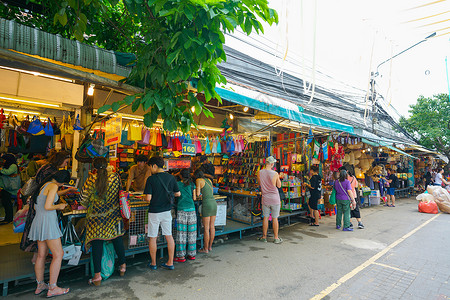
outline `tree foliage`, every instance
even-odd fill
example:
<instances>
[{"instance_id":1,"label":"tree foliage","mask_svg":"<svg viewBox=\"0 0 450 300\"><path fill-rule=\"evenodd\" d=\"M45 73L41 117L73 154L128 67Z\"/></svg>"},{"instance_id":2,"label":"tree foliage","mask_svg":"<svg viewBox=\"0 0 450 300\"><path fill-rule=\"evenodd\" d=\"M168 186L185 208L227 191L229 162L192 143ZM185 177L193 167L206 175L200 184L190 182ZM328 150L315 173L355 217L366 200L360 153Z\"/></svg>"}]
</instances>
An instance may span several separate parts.
<instances>
[{"instance_id":1,"label":"tree foliage","mask_svg":"<svg viewBox=\"0 0 450 300\"><path fill-rule=\"evenodd\" d=\"M226 80L216 66L227 58L223 48L225 41L225 33L232 32L239 27L247 34L264 32L261 22L273 23L278 21L278 15L273 9L269 8L267 0L106 0L41 0L34 2L42 6L45 14L53 16L51 21L34 15L23 20L23 12L8 11L9 15L28 25L35 22L34 26L53 33L60 33L64 36L72 36L81 41L107 48L136 54L135 66L126 82L144 89L143 93L129 96L117 104L104 106L99 111L111 109L115 111L123 105L131 105L134 112L141 106L145 110L144 123L150 128L160 116L164 121L164 128L171 131L180 128L184 131L188 131L194 123L193 114L190 108L195 107L195 114L203 113L206 117L213 117L212 113L198 100L194 91L188 89L190 82L195 81L197 92L205 94L206 102L213 98L221 99L215 91L216 84L225 84Z\"/></svg>"},{"instance_id":2,"label":"tree foliage","mask_svg":"<svg viewBox=\"0 0 450 300\"><path fill-rule=\"evenodd\" d=\"M435 149L439 152L444 154L448 157L450 157L450 107L449 96L446 94L439 94L430 98L426 98L422 96L419 97L416 104L410 106L410 111L411 116L407 118L402 117L399 123L406 131L414 136L421 145L431 149Z\"/></svg>"}]
</instances>

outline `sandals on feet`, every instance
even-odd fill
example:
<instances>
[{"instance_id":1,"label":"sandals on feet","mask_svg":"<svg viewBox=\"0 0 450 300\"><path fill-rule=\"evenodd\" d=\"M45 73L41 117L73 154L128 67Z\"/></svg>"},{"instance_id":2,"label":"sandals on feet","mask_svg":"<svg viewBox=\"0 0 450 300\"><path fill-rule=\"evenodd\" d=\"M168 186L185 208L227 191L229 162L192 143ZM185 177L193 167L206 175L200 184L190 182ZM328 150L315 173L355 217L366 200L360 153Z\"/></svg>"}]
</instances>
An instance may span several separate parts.
<instances>
[{"instance_id":1,"label":"sandals on feet","mask_svg":"<svg viewBox=\"0 0 450 300\"><path fill-rule=\"evenodd\" d=\"M44 281L40 281L42 282L36 280L37 284L37 287L35 291L35 295L41 295L44 291L48 290L48 283L47 285Z\"/></svg>"},{"instance_id":2,"label":"sandals on feet","mask_svg":"<svg viewBox=\"0 0 450 300\"><path fill-rule=\"evenodd\" d=\"M95 280L92 278L90 280L89 278L88 284L91 286L100 286L101 284L102 278Z\"/></svg>"},{"instance_id":3,"label":"sandals on feet","mask_svg":"<svg viewBox=\"0 0 450 300\"><path fill-rule=\"evenodd\" d=\"M199 253L203 253L208 254L208 250L201 248L203 249L199 249L198 251Z\"/></svg>"},{"instance_id":4,"label":"sandals on feet","mask_svg":"<svg viewBox=\"0 0 450 300\"><path fill-rule=\"evenodd\" d=\"M124 267L120 267L119 270L119 274L122 278L125 274L126 270L126 266Z\"/></svg>"},{"instance_id":5,"label":"sandals on feet","mask_svg":"<svg viewBox=\"0 0 450 300\"><path fill-rule=\"evenodd\" d=\"M70 291L70 289L68 288L61 288L59 287L55 284L50 284L47 293L47 298L51 298L54 297L68 294Z\"/></svg>"},{"instance_id":6,"label":"sandals on feet","mask_svg":"<svg viewBox=\"0 0 450 300\"><path fill-rule=\"evenodd\" d=\"M263 238L262 236L260 237L258 237L257 240L263 242L267 242L267 238Z\"/></svg>"}]
</instances>

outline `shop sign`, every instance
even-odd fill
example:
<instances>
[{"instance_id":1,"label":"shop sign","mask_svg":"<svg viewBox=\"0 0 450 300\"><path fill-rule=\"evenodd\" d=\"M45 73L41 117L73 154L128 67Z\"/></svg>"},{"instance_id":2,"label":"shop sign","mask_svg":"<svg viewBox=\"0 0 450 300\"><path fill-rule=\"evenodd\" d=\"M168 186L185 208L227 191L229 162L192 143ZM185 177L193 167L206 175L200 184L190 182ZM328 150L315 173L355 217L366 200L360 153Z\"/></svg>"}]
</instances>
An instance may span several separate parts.
<instances>
[{"instance_id":1,"label":"shop sign","mask_svg":"<svg viewBox=\"0 0 450 300\"><path fill-rule=\"evenodd\" d=\"M196 154L196 148L194 144L190 143L182 143L182 155L190 155L195 156Z\"/></svg>"},{"instance_id":2,"label":"shop sign","mask_svg":"<svg viewBox=\"0 0 450 300\"><path fill-rule=\"evenodd\" d=\"M104 145L107 146L120 143L121 141L122 122L122 118L123 117L120 116L109 119L106 123L105 137L105 141Z\"/></svg>"},{"instance_id":3,"label":"shop sign","mask_svg":"<svg viewBox=\"0 0 450 300\"><path fill-rule=\"evenodd\" d=\"M168 162L168 169L181 169L190 168L191 166L191 160L189 159L169 159Z\"/></svg>"}]
</instances>

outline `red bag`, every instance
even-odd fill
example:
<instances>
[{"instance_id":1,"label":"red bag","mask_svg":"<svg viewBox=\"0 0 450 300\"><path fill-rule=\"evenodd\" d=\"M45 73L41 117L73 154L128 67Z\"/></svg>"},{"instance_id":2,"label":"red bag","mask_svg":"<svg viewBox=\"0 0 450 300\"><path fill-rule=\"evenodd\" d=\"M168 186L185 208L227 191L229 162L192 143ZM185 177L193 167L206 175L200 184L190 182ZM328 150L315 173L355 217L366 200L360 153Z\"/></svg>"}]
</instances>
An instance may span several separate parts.
<instances>
[{"instance_id":1,"label":"red bag","mask_svg":"<svg viewBox=\"0 0 450 300\"><path fill-rule=\"evenodd\" d=\"M418 211L423 213L436 214L438 213L438 208L437 204L433 201L429 201L431 202L419 202L418 207Z\"/></svg>"},{"instance_id":2,"label":"red bag","mask_svg":"<svg viewBox=\"0 0 450 300\"><path fill-rule=\"evenodd\" d=\"M172 146L172 150L175 151L182 151L182 146L178 136L175 136L173 139Z\"/></svg>"},{"instance_id":3,"label":"red bag","mask_svg":"<svg viewBox=\"0 0 450 300\"><path fill-rule=\"evenodd\" d=\"M155 130L156 137L156 146L158 147L162 147L163 143L162 145L162 138L160 129L158 127L157 132L157 134Z\"/></svg>"}]
</instances>

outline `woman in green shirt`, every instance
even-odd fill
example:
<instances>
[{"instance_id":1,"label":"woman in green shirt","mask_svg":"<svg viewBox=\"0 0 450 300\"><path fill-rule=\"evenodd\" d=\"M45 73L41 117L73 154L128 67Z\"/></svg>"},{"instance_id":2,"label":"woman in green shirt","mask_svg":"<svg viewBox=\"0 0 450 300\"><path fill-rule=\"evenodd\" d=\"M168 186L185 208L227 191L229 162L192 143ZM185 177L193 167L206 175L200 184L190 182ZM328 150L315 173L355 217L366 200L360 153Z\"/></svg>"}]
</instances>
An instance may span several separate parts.
<instances>
[{"instance_id":1,"label":"woman in green shirt","mask_svg":"<svg viewBox=\"0 0 450 300\"><path fill-rule=\"evenodd\" d=\"M195 190L195 186L192 181L190 173L191 173L191 169L183 169L180 173L181 181L177 182L181 195L178 199L177 206L177 228L176 251L176 256L174 261L179 262L185 262L186 258L194 261L196 253L197 225L197 220L194 202L196 199ZM187 257L186 254L186 247L187 249Z\"/></svg>"}]
</instances>

